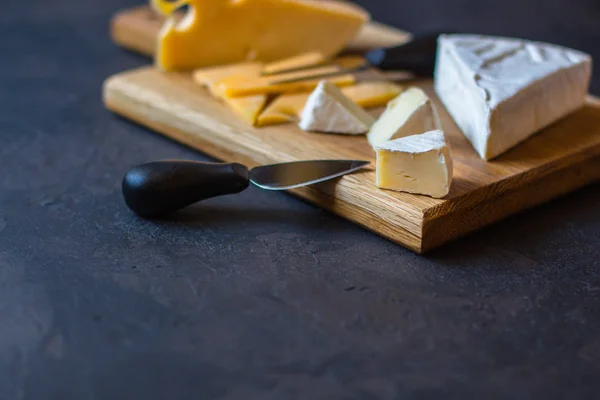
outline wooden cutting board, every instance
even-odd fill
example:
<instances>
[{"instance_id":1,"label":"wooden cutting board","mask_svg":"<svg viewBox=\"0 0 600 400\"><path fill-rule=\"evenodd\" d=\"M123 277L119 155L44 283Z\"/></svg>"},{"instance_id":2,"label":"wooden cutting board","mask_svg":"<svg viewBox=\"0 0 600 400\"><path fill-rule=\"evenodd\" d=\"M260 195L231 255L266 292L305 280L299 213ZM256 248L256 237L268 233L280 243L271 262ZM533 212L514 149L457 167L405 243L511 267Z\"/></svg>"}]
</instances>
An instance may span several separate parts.
<instances>
[{"instance_id":1,"label":"wooden cutting board","mask_svg":"<svg viewBox=\"0 0 600 400\"><path fill-rule=\"evenodd\" d=\"M380 190L375 185L374 165L364 171L312 186L293 190L294 194L352 221L416 252L422 253L467 233L600 179L600 102L590 97L585 107L528 140L492 162L481 160L461 133L433 93L431 81L414 82L426 90L438 106L444 130L448 134L454 155L454 179L450 194L444 199ZM204 89L193 83L188 73L161 73L150 66L112 76L104 84L104 102L110 110L221 160L241 162L249 166L308 159L362 159L374 161L374 154L364 137L351 137L303 132L293 124L259 128L251 127L237 117L224 105L212 98Z\"/></svg>"}]
</instances>

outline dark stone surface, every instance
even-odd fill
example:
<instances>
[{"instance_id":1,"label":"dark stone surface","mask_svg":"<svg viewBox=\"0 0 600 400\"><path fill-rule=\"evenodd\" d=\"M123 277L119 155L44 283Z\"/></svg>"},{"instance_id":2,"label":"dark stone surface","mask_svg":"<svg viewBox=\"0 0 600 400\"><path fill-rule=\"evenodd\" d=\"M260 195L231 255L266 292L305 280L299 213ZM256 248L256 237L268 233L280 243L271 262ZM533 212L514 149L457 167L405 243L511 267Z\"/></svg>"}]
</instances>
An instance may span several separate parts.
<instances>
[{"instance_id":1,"label":"dark stone surface","mask_svg":"<svg viewBox=\"0 0 600 400\"><path fill-rule=\"evenodd\" d=\"M204 157L106 112L101 103L101 81L110 74L148 62L110 44L106 26L111 12L137 1L7 0L0 14L0 331L0 399L239 399L548 398L596 398L600 385L600 186L595 185L510 219L421 257L288 195L252 189L189 209L173 222L147 222L129 213L120 198L119 181L129 166L161 157ZM395 2L365 1L378 19L412 29L451 26L466 30L517 35L569 44L599 56L599 1L427 0Z\"/></svg>"}]
</instances>

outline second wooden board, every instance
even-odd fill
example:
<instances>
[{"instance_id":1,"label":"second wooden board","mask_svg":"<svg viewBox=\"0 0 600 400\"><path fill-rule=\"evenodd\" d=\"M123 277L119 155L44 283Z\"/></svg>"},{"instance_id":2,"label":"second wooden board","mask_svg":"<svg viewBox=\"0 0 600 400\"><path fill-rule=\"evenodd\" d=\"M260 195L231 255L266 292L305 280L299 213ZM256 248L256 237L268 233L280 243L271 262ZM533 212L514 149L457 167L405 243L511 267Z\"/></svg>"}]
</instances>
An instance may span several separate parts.
<instances>
[{"instance_id":1,"label":"second wooden board","mask_svg":"<svg viewBox=\"0 0 600 400\"><path fill-rule=\"evenodd\" d=\"M160 16L148 6L140 6L116 13L112 19L110 28L113 41L123 47L148 56L154 56L157 36L165 18ZM410 33L376 22L372 21L363 26L357 37L348 43L345 50L349 52L361 52L378 47L389 47L403 43L410 38Z\"/></svg>"},{"instance_id":2,"label":"second wooden board","mask_svg":"<svg viewBox=\"0 0 600 400\"><path fill-rule=\"evenodd\" d=\"M375 173L373 168L332 181L294 190L293 193L417 252L422 253L448 241L508 216L600 179L600 104L591 98L585 107L541 132L492 162L481 160L433 94L431 81L414 83L425 89L438 106L444 130L448 134L454 155L454 179L450 194L444 199L380 190L375 185ZM193 83L189 74L163 73L151 67L120 73L107 80L104 87L104 101L108 108L126 117L221 160L241 162L251 166L280 162L316 159L362 159L374 161L374 153L364 137L353 137L308 133L291 124L256 129L242 121L225 106L210 96L204 89Z\"/></svg>"}]
</instances>

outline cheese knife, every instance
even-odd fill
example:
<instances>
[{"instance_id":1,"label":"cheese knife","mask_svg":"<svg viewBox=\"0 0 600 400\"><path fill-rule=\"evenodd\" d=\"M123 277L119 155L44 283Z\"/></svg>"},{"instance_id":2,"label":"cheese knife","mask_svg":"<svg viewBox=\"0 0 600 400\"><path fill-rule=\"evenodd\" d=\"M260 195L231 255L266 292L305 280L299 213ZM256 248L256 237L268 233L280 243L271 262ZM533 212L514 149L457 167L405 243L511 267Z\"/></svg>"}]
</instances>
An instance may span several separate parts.
<instances>
[{"instance_id":1,"label":"cheese knife","mask_svg":"<svg viewBox=\"0 0 600 400\"><path fill-rule=\"evenodd\" d=\"M359 170L371 162L356 160L318 160L291 162L261 166L250 169L240 163L216 163L185 160L160 160L139 165L129 170L125 175L122 182L122 192L126 205L134 212L145 217L158 217L178 210L203 200L222 195L238 193L246 189L250 183L267 190L287 190L326 181Z\"/></svg>"},{"instance_id":2,"label":"cheese knife","mask_svg":"<svg viewBox=\"0 0 600 400\"><path fill-rule=\"evenodd\" d=\"M403 71L403 74L397 74L398 78L394 79L397 75L379 74L379 77L373 74L366 74L365 80L378 79L388 79L397 80L433 76L435 65L438 37L444 33L456 33L448 31L437 31L413 36L408 42L397 46L385 48L379 48L368 51L365 55L365 63L356 67L341 69L337 71L296 78L278 80L269 83L272 85L277 84L298 82L303 80L322 79L342 75L368 73L374 68L379 71ZM292 70L278 71L278 73L284 73L301 70L305 68L296 68Z\"/></svg>"}]
</instances>

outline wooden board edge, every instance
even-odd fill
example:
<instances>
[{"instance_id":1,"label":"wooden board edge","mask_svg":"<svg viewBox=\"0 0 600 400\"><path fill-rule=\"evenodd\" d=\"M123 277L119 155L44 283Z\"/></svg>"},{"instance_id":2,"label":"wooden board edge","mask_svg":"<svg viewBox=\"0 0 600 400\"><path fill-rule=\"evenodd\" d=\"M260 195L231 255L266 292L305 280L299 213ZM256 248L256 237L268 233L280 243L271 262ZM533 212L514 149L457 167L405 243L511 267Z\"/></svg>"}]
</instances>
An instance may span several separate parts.
<instances>
[{"instance_id":1,"label":"wooden board edge","mask_svg":"<svg viewBox=\"0 0 600 400\"><path fill-rule=\"evenodd\" d=\"M438 247L450 241L466 235L500 220L562 196L600 180L600 153L595 153L585 157L581 157L574 163L544 175L541 179L529 182L525 191L523 186L514 188L469 208L463 208L434 219L425 219L423 227L422 246L422 251L426 252Z\"/></svg>"},{"instance_id":2,"label":"wooden board edge","mask_svg":"<svg viewBox=\"0 0 600 400\"><path fill-rule=\"evenodd\" d=\"M336 192L332 185L336 185L336 181L330 181L307 187L295 189L288 192L309 202L355 223L360 226L412 251L421 254L423 250L421 238L406 229L391 223L367 209L345 201L330 194ZM228 161L234 160L247 165L256 165L256 160L243 155L231 153L197 136L192 137L181 130L162 123L156 119L149 119L130 111L131 107L125 105L129 103L136 103L136 110L143 106L135 99L120 90L120 77L128 72L109 77L103 84L103 103L107 109L132 121L217 159Z\"/></svg>"},{"instance_id":3,"label":"wooden board edge","mask_svg":"<svg viewBox=\"0 0 600 400\"><path fill-rule=\"evenodd\" d=\"M147 4L116 12L110 20L109 28L111 40L121 47L149 57L154 56L156 45L156 41L149 40L149 37L154 36L154 30L160 28L153 28L151 22L151 9ZM149 15L145 19L141 18L142 13L146 13ZM160 24L157 20L156 24Z\"/></svg>"},{"instance_id":4,"label":"wooden board edge","mask_svg":"<svg viewBox=\"0 0 600 400\"><path fill-rule=\"evenodd\" d=\"M598 106L600 106L600 97L594 96L596 95L588 95L587 97L587 101L591 104Z\"/></svg>"},{"instance_id":5,"label":"wooden board edge","mask_svg":"<svg viewBox=\"0 0 600 400\"><path fill-rule=\"evenodd\" d=\"M330 183L324 182L324 183L308 187L291 190L289 193L347 220L396 244L400 245L418 254L423 254L422 239L408 230L399 226L391 224L388 221L364 207L359 206L334 197L329 194L330 190L320 190L319 185L329 185Z\"/></svg>"},{"instance_id":6,"label":"wooden board edge","mask_svg":"<svg viewBox=\"0 0 600 400\"><path fill-rule=\"evenodd\" d=\"M493 183L487 186L476 189L468 193L469 203L479 204L488 200L519 189L531 182L536 182L546 175L572 167L585 162L590 159L600 155L600 142L592 146L588 146L584 151L575 151L570 154L566 154L560 158L542 165L539 165L505 178L501 181ZM424 217L425 221L439 219L452 214L465 210L472 209L472 204L465 208L464 203L465 196L457 196L443 203L431 207L424 210ZM600 112L600 98L596 97L592 95L588 95L586 99L586 105L598 108L598 112Z\"/></svg>"}]
</instances>

